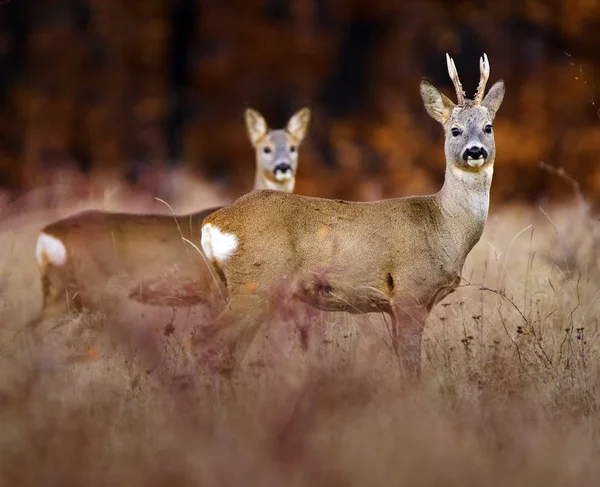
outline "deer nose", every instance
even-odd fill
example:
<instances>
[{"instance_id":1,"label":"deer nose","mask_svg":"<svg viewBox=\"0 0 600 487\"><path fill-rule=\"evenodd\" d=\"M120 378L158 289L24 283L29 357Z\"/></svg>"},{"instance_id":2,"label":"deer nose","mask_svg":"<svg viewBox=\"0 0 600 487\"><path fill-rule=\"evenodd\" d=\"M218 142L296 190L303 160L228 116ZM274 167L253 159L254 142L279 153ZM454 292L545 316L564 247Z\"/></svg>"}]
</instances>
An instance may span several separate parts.
<instances>
[{"instance_id":1,"label":"deer nose","mask_svg":"<svg viewBox=\"0 0 600 487\"><path fill-rule=\"evenodd\" d=\"M480 146L471 146L465 150L463 156L463 160L467 160L472 159L477 160L481 158L487 159L488 153L486 149Z\"/></svg>"},{"instance_id":2,"label":"deer nose","mask_svg":"<svg viewBox=\"0 0 600 487\"><path fill-rule=\"evenodd\" d=\"M286 162L280 162L275 166L274 171L275 173L280 172L285 173L292 170L290 169L292 169L290 164Z\"/></svg>"}]
</instances>

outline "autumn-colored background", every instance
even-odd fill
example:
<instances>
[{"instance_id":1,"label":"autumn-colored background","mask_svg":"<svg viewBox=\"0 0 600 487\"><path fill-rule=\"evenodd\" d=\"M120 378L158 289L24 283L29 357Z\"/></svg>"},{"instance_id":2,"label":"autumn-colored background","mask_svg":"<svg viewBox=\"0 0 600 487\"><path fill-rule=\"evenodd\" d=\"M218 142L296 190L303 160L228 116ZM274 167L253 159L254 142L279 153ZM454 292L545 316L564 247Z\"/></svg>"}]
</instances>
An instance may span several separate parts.
<instances>
[{"instance_id":1,"label":"autumn-colored background","mask_svg":"<svg viewBox=\"0 0 600 487\"><path fill-rule=\"evenodd\" d=\"M43 0L11 0L0 5L0 187L15 194L50 184L56 168L72 167L94 177L106 175L141 184L158 193L157 175L174 166L183 166L211 182L220 182L232 198L250 189L253 177L253 154L243 129L242 112L247 105L259 109L273 127L281 126L294 111L305 104L313 108L313 123L301 153L297 192L321 196L367 199L435 191L443 179L443 139L440 128L424 111L417 87L421 76L428 78L454 98L453 88L447 74L444 53L453 55L467 93L472 96L478 81L478 57L485 51L491 60L491 82L503 77L508 92L495 124L498 154L492 201L558 199L572 194L565 181L539 169L539 161L563 168L581 182L584 192L592 201L600 192L600 116L600 94L593 91L600 76L600 2L595 0L412 1L384 0Z\"/></svg>"},{"instance_id":2,"label":"autumn-colored background","mask_svg":"<svg viewBox=\"0 0 600 487\"><path fill-rule=\"evenodd\" d=\"M600 38L600 0L437 0L0 0L0 486L86 485L318 487L389 486L596 486L600 477L600 169ZM366 200L436 191L444 175L442 128L425 113L419 94L419 79L425 76L454 99L444 55L452 54L469 96L477 88L479 57L486 51L492 64L490 84L503 77L508 91L495 123L497 154L491 210L482 238L466 259L459 288L433 309L424 330L421 380L411 388L401 379L385 316L322 312L274 293L272 323L265 323L246 359L230 380L210 374L203 356L207 346L195 333L212 325L211 310L222 307L221 295L194 309L109 300L101 311L69 312L33 327L25 326L42 306L42 285L35 256L38 233L48 223L92 206L115 211L166 211L186 212L225 203L252 188L254 157L242 123L244 107L256 107L275 128L304 104L313 108L313 123L301 148L297 193ZM582 185L586 201L566 202L575 192L568 179L539 166L563 168ZM142 261L154 245L151 230L131 236ZM94 245L84 260L100 269L103 265L101 245ZM106 284L106 292L119 294L120 271Z\"/></svg>"}]
</instances>

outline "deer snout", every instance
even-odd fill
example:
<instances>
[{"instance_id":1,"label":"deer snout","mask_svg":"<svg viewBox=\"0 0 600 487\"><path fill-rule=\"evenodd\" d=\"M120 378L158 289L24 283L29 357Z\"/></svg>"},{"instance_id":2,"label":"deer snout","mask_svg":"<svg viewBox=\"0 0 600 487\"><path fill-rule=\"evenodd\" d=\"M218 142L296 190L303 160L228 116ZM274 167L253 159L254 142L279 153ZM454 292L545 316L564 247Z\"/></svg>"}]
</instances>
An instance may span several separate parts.
<instances>
[{"instance_id":1,"label":"deer snout","mask_svg":"<svg viewBox=\"0 0 600 487\"><path fill-rule=\"evenodd\" d=\"M463 155L463 160L467 161L468 164L475 167L479 167L484 163L488 156L487 150L483 147L474 145L466 149Z\"/></svg>"},{"instance_id":2,"label":"deer snout","mask_svg":"<svg viewBox=\"0 0 600 487\"><path fill-rule=\"evenodd\" d=\"M287 162L278 162L275 167L273 171L276 179L280 181L281 180L286 180L292 178L292 166Z\"/></svg>"}]
</instances>

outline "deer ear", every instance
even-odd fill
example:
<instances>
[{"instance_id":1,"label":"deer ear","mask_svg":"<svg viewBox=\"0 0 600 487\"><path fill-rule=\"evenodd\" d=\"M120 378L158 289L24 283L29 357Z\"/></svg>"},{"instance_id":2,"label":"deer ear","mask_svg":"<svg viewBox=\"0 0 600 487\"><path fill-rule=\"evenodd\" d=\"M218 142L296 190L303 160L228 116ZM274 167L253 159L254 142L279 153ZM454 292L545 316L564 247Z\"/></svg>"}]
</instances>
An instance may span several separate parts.
<instances>
[{"instance_id":1,"label":"deer ear","mask_svg":"<svg viewBox=\"0 0 600 487\"><path fill-rule=\"evenodd\" d=\"M303 108L295 113L290 119L287 125L286 130L300 143L305 136L310 122L311 115L311 111L307 108Z\"/></svg>"},{"instance_id":2,"label":"deer ear","mask_svg":"<svg viewBox=\"0 0 600 487\"><path fill-rule=\"evenodd\" d=\"M268 128L267 124L265 120L260 113L253 109L247 108L244 115L246 126L247 132L250 140L253 146L256 146L259 140L267 134Z\"/></svg>"},{"instance_id":3,"label":"deer ear","mask_svg":"<svg viewBox=\"0 0 600 487\"><path fill-rule=\"evenodd\" d=\"M430 116L443 125L447 122L451 115L455 104L447 97L443 94L428 81L425 79L421 80L420 88L421 96L425 107Z\"/></svg>"},{"instance_id":4,"label":"deer ear","mask_svg":"<svg viewBox=\"0 0 600 487\"><path fill-rule=\"evenodd\" d=\"M501 80L495 83L490 89L488 93L484 98L480 104L485 107L489 110L492 121L495 117L496 113L500 106L503 100L505 92L505 87L504 82Z\"/></svg>"}]
</instances>

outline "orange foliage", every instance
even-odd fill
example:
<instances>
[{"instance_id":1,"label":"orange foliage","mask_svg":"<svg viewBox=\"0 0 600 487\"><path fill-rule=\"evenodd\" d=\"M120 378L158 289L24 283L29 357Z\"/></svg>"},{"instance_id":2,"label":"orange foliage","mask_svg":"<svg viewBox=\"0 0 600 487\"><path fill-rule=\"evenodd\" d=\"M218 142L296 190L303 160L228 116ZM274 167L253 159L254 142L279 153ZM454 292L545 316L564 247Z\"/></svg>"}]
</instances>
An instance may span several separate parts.
<instances>
[{"instance_id":1,"label":"orange foliage","mask_svg":"<svg viewBox=\"0 0 600 487\"><path fill-rule=\"evenodd\" d=\"M173 159L207 177L225 179L233 196L250 188L254 159L240 118L245 106L257 106L273 126L282 124L295 109L306 104L314 109L315 119L302 153L298 190L315 195L352 198L374 198L436 190L444 173L441 129L427 117L418 95L418 79L425 75L452 96L443 55L446 50L454 56L468 94L476 88L478 55L487 51L492 65L491 80L505 78L508 94L497 121L498 169L493 195L497 202L522 198L532 200L550 192L556 196L569 190L538 167L539 161L563 167L581 182L584 191L592 197L600 191L600 119L593 89L598 78L599 51L594 33L600 19L600 2L588 0L513 0L505 2L446 2L439 0L416 2L329 0L247 0L236 2L84 0L77 2L54 0L34 9L20 1L2 5L4 20L0 28L6 41L5 59L16 56L6 86L6 100L0 110L0 135L6 142L0 149L0 185L23 191L44 183L44 173L66 164L86 166L93 174L134 175L140 167L158 168Z\"/></svg>"}]
</instances>

